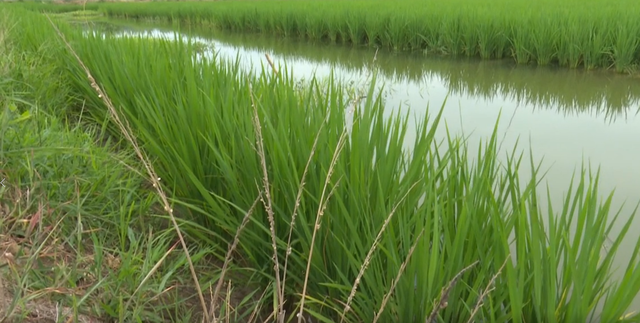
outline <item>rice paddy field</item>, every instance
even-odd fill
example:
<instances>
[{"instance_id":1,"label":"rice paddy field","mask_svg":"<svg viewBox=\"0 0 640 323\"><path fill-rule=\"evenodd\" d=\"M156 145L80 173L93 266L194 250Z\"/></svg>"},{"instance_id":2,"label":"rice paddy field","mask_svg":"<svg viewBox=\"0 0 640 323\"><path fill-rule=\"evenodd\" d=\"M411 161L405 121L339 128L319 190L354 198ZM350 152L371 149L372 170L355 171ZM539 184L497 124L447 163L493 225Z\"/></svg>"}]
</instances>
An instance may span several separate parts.
<instances>
[{"instance_id":1,"label":"rice paddy field","mask_svg":"<svg viewBox=\"0 0 640 323\"><path fill-rule=\"evenodd\" d=\"M375 68L364 87L355 87L331 76L296 82L291 70L265 65L249 73L241 68L239 62L203 55L201 45L187 38L154 38L82 31L58 15L52 22L45 15L22 8L68 11L77 7L15 4L0 6L2 65L2 155L13 165L28 165L34 148L21 148L16 123L43 109L78 128L90 125L105 135L119 143L115 160L125 165L120 173L91 159L87 164L104 179L81 186L90 193L73 200L70 219L56 220L74 229L59 238L77 251L94 248L90 259L98 263L115 254L118 266L93 266L91 273L70 280L61 268L57 281L10 263L6 283L16 290L13 304L47 290L45 282L55 281L56 302L84 314L109 322L402 322L640 322L633 302L640 293L639 241L634 228L635 210L624 213L612 206L613 193L600 191L600 172L583 164L562 188L549 189L539 184L545 175L537 159L528 158L514 145L503 159L497 123L491 135L474 145L455 132L438 139L444 107L434 102L426 116L415 120L403 112L387 113ZM209 3L87 4L86 9L97 9L112 16L179 21L188 24L409 51L477 56L487 59L512 58L518 62L632 71L638 59L637 5L630 2L553 3L455 2L444 3L329 1L286 1L226 2ZM22 192L44 171L31 169L8 178ZM159 191L155 198L134 192L139 180ZM165 296L186 285L191 293L175 295L169 306ZM0 288L0 320L13 317L13 311L3 309ZM625 245L632 254L622 263L616 260ZM111 202L100 201L100 188L113 194ZM95 232L114 231L113 241L96 236ZM17 200L2 189L0 203ZM1 237L15 235L8 227L0 225ZM562 198L559 204L540 202L552 196ZM81 222L84 217L100 219L104 210L103 222ZM103 203L85 211L80 205ZM18 65L22 56L35 58ZM27 78L29 70L43 72Z\"/></svg>"},{"instance_id":2,"label":"rice paddy field","mask_svg":"<svg viewBox=\"0 0 640 323\"><path fill-rule=\"evenodd\" d=\"M402 51L422 51L429 54L476 56L486 59L508 58L522 64L555 65L571 68L610 68L620 72L632 72L640 61L640 21L640 4L632 0L615 1L591 0L536 1L482 0L478 1L458 0L444 2L403 0L389 1L328 0L320 1L285 0L263 1L165 2L87 4L86 8L97 9L110 16L177 21L188 24L205 24L228 30L272 34L288 37L301 37L313 41L339 42L359 46L379 47ZM46 6L47 10L76 10L82 6L55 6Z\"/></svg>"}]
</instances>

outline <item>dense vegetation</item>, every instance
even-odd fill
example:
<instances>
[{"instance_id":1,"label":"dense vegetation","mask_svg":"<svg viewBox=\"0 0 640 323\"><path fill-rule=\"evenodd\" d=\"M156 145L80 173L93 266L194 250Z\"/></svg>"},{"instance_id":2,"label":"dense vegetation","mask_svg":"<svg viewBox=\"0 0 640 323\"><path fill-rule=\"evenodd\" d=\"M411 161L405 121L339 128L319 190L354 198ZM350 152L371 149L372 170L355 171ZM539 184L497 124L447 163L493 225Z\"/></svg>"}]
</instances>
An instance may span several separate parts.
<instances>
[{"instance_id":1,"label":"dense vegetation","mask_svg":"<svg viewBox=\"0 0 640 323\"><path fill-rule=\"evenodd\" d=\"M0 187L0 322L72 322L96 322L96 317L117 319L121 322L144 321L193 322L191 295L185 296L182 287L184 255L171 251L176 235L158 218L155 194L146 187L147 180L140 176L140 165L129 149L86 118L88 106L82 104L72 86L64 67L56 62L59 47L53 39L33 39L33 33L26 32L33 16L12 14L0 8L0 179L3 183Z\"/></svg>"},{"instance_id":2,"label":"dense vegetation","mask_svg":"<svg viewBox=\"0 0 640 323\"><path fill-rule=\"evenodd\" d=\"M206 24L237 31L266 33L295 37L401 50L421 51L440 54L478 56L486 59L497 58L511 58L519 63L556 64L572 68L613 68L620 72L633 70L640 61L640 20L640 6L637 1L625 0L612 2L600 0L526 1L491 0L418 1L411 0L389 1L338 0L312 1L269 0L265 1L165 2L92 4L86 8L99 9L109 15L136 18L173 20L191 24ZM61 11L81 6L35 6L41 9Z\"/></svg>"},{"instance_id":3,"label":"dense vegetation","mask_svg":"<svg viewBox=\"0 0 640 323\"><path fill-rule=\"evenodd\" d=\"M249 275L247 282L258 284L264 312L295 318L304 299L304 317L312 316L321 321L370 322L423 322L433 314L442 322L466 322L472 317L481 322L570 322L639 320L636 313L623 317L640 289L640 273L635 255L621 273L619 282L612 279L615 254L634 217L628 217L622 233L613 232L610 199L598 201L598 176L584 169L568 189L564 205L559 209L538 205L538 173L535 161L524 161L515 148L505 163L498 162L497 133L479 147L468 147L463 139L451 136L443 147L434 135L440 116L434 112L431 120L420 120L410 153L403 150L409 116L383 117L383 100L375 90L375 72L362 102L345 94L344 86L328 78L297 85L284 69L278 73L267 68L257 75L243 74L235 63L197 57L193 42L93 34L85 35L63 23L58 23L65 37L133 129L171 198L174 209L193 249L201 255L208 250L221 259L242 227L230 273ZM87 75L44 16L16 9L2 12L11 27L8 44L20 53L46 48L43 60L70 89L64 97L83 110L65 110L62 114L79 114L104 127L116 138L123 136L113 124L106 105L87 79ZM131 293L91 309L125 322L140 318L140 309L124 313ZM126 220L117 226L123 251L136 240ZM241 19L247 4L223 3L219 10ZM146 8L147 14L157 15L176 3L152 8L117 4L104 10ZM531 167L532 181L519 182L520 167ZM213 268L198 272L203 276L221 273ZM280 21L277 10L263 21ZM191 18L199 22L215 16L196 16L193 10ZM132 277L133 272L116 271L117 277ZM251 306L246 313L237 308L236 319L250 314ZM392 46L381 33L373 39ZM477 159L469 159L470 150L478 150ZM294 1L289 10L303 10ZM199 6L193 8L212 15ZM172 266L184 264L180 258Z\"/></svg>"}]
</instances>

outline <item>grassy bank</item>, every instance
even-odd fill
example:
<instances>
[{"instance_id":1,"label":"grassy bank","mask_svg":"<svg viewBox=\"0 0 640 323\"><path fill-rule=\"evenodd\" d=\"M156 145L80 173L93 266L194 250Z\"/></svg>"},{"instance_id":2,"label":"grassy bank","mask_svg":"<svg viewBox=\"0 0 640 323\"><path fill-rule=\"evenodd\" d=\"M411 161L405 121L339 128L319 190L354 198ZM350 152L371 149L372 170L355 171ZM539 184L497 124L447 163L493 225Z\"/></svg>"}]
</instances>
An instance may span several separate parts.
<instances>
[{"instance_id":1,"label":"grassy bank","mask_svg":"<svg viewBox=\"0 0 640 323\"><path fill-rule=\"evenodd\" d=\"M506 163L499 163L496 134L479 147L468 147L462 139L450 136L444 149L433 136L439 120L436 112L430 120L419 120L418 132L410 155L402 150L409 120L405 115L383 119L383 102L372 84L363 100L355 104L342 85L330 80L314 80L300 88L284 69L277 73L267 68L257 75L243 74L236 63L194 59L198 49L191 42L94 35L85 36L61 22L62 32L138 137L171 199L172 210L194 251L223 257L235 242L230 273L247 275L257 283L263 321L275 321L274 316L328 322L423 322L432 318L446 322L584 322L594 319L605 323L639 319L627 310L640 289L640 274L635 257L628 262L619 281L612 280L614 258L633 216L621 234L611 232L614 211L609 208L610 200L598 201L597 176L586 171L578 173L561 210L537 204L537 175L529 183L518 181L518 168L527 166L536 175L536 163L522 160L515 149ZM63 73L60 78L69 84L69 97L87 108L66 110L67 115L81 113L117 138L122 136L109 117L108 107L87 80L87 74L62 44L46 18L34 13L14 10L11 17L15 32L11 46L22 52L48 44L45 62ZM198 277L229 278L199 257L195 257ZM121 222L116 232L125 232L120 251L136 236ZM122 307L102 314L126 322L121 316L132 312ZM169 262L174 272L185 269L180 259ZM116 270L120 278L141 277L130 271ZM128 303L128 295L116 297L116 304ZM479 151L477 160L468 159L470 149ZM145 219L140 214L130 213L131 221ZM237 314L251 315L253 305L244 312L236 308ZM148 291L146 295L162 294L163 288ZM223 306L210 312L221 314L229 308ZM150 257L139 255L146 265ZM121 173L118 178L136 178Z\"/></svg>"},{"instance_id":2,"label":"grassy bank","mask_svg":"<svg viewBox=\"0 0 640 323\"><path fill-rule=\"evenodd\" d=\"M90 4L92 9L99 9L110 15L132 18L175 20L189 24L205 24L241 32L255 32L375 47L450 55L478 56L486 59L497 58L509 58L523 64L534 63L541 65L555 64L572 68L613 68L620 73L634 71L640 61L640 23L636 18L640 13L640 6L636 1L626 0L612 3L601 0L579 1L575 0L561 1L477 1L459 0L446 2L394 1L274 1L241 1ZM79 6L33 5L33 8L58 11L63 10L78 10Z\"/></svg>"},{"instance_id":3,"label":"grassy bank","mask_svg":"<svg viewBox=\"0 0 640 323\"><path fill-rule=\"evenodd\" d=\"M17 16L0 9L0 179L3 183L0 187L0 322L134 322L192 322L198 311L193 309L193 288L183 267L184 255L175 248L176 236L158 215L157 199L140 173L142 167L130 150L123 146L118 139L105 133L98 124L86 122L88 108L74 92L62 66L53 64L59 48L54 38L27 46L29 35L22 32L30 27L26 16ZM204 256L208 249L201 249L195 256ZM207 275L202 274L202 282L207 283Z\"/></svg>"}]
</instances>

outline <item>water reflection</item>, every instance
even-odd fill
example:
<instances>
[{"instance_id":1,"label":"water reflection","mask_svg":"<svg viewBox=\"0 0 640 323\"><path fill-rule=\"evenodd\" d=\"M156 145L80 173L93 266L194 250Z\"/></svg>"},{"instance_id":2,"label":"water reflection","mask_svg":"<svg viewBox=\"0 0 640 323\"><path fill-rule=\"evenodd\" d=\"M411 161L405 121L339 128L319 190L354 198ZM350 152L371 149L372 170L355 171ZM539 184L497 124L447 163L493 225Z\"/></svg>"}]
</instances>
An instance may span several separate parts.
<instances>
[{"instance_id":1,"label":"water reflection","mask_svg":"<svg viewBox=\"0 0 640 323\"><path fill-rule=\"evenodd\" d=\"M528 105L536 109L554 109L563 114L586 113L603 117L608 120L633 116L640 112L640 78L632 76L615 74L607 71L590 71L518 66L508 61L482 61L474 59L456 59L432 57L428 58L421 54L398 54L387 51L378 51L375 64L384 78L394 83L422 83L426 78L439 81L454 95L480 98L492 102L496 100ZM242 48L244 52L260 53L261 60L265 52L274 54L289 63L303 60L316 65L326 65L337 68L352 75L362 75L369 67L373 58L373 51L368 48L358 48L297 40L289 40L262 35L225 33L210 29L189 27L181 29L182 33L207 39L214 39L219 48L224 51L226 47L237 49ZM160 27L156 24L138 23L132 26L131 21L112 21L99 27L111 30L126 29L132 32L154 29L158 32L171 32L179 28L168 26Z\"/></svg>"},{"instance_id":2,"label":"water reflection","mask_svg":"<svg viewBox=\"0 0 640 323\"><path fill-rule=\"evenodd\" d=\"M482 61L471 59L426 58L420 54L410 55L379 51L376 60L376 65L385 77L395 83L402 82L420 83L425 77L439 79L455 95L481 97L487 100L506 99L540 108L556 109L564 113L594 113L608 117L626 116L630 112L636 114L640 105L640 79L625 75L619 75L604 71L590 71L518 66L507 61ZM371 49L347 47L338 45L316 44L303 41L287 40L261 35L231 34L191 28L181 31L189 34L206 38L214 38L224 45L262 52L272 52L288 61L301 58L316 63L322 63L359 73L368 68L372 59Z\"/></svg>"}]
</instances>

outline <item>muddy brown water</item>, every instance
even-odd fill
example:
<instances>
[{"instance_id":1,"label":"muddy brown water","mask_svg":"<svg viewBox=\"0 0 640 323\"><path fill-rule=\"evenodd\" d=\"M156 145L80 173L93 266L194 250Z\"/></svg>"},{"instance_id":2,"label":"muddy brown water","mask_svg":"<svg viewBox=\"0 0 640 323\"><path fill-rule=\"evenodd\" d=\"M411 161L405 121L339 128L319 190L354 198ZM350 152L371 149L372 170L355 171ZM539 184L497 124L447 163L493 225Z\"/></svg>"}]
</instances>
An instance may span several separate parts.
<instances>
[{"instance_id":1,"label":"muddy brown water","mask_svg":"<svg viewBox=\"0 0 640 323\"><path fill-rule=\"evenodd\" d=\"M467 137L473 158L479 141L488 139L497 123L502 156L516 145L528 159L529 148L533 153L534 160L542 162L542 169L547 172L543 184L548 186L553 198L552 204L559 207L574 174L585 164L601 172L599 188L603 199L615 189L612 209L622 208L623 214L631 214L640 199L640 77L618 74L607 71L568 70L563 68L519 66L509 61L483 61L465 58L440 58L419 54L396 53L365 48L309 42L262 35L235 34L204 29L183 29L179 32L211 47L218 57L230 60L238 59L245 70L268 68L265 53L269 55L277 66L286 65L296 79L305 80L313 76L324 77L332 73L339 78L358 86L366 86L370 68L375 56L375 66L379 69L378 84L384 86L384 99L389 114L398 109L421 118L429 111L433 116L444 103L443 122L438 134L443 140L446 135L445 123L451 133ZM150 37L173 37L178 28L113 20L111 27L128 34L144 34ZM626 266L633 250L633 244L640 230L640 222L636 221L630 230L626 244L621 246L616 266ZM530 178L530 170L526 165L520 171L522 182ZM546 191L541 191L541 205L546 206ZM633 308L640 308L640 298L636 297ZM205 55L213 55L213 51L204 50ZM409 130L408 143L412 139Z\"/></svg>"}]
</instances>

